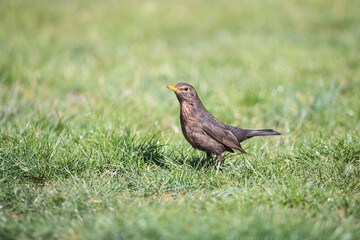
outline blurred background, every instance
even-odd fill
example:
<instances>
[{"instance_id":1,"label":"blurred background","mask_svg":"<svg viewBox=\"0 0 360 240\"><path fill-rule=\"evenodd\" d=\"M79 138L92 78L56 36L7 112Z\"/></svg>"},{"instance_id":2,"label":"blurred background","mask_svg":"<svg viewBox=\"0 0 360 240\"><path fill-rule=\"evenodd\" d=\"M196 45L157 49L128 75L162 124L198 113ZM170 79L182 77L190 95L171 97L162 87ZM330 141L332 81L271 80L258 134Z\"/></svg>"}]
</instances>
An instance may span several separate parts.
<instances>
[{"instance_id":1,"label":"blurred background","mask_svg":"<svg viewBox=\"0 0 360 240\"><path fill-rule=\"evenodd\" d=\"M61 121L62 127L91 129L94 124L108 129L128 127L143 136L158 133L167 141L170 137L173 144L183 143L179 122L179 106L173 93L167 89L166 85L184 82L194 85L207 109L223 122L245 128L275 128L287 135L296 136L318 130L341 135L344 130L359 130L360 105L359 101L360 79L359 61L360 37L360 4L356 0L276 1L201 1L187 0L179 2L167 1L1 1L0 14L0 118L3 127L20 126L45 120L54 125Z\"/></svg>"}]
</instances>

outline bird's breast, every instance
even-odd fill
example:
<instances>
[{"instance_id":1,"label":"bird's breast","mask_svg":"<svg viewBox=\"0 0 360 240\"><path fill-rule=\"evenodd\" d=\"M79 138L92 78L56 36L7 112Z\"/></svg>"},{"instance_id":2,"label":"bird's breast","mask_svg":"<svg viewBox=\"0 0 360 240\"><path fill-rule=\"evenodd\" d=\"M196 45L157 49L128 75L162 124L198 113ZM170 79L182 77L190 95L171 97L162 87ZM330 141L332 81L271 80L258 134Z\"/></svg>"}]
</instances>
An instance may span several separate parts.
<instances>
[{"instance_id":1,"label":"bird's breast","mask_svg":"<svg viewBox=\"0 0 360 240\"><path fill-rule=\"evenodd\" d=\"M180 114L180 119L182 131L185 137L189 142L191 141L189 138L191 134L194 130L199 120L198 118L197 120L196 114L194 111L193 107L189 104L183 103L182 105L181 103Z\"/></svg>"},{"instance_id":2,"label":"bird's breast","mask_svg":"<svg viewBox=\"0 0 360 240\"><path fill-rule=\"evenodd\" d=\"M188 134L189 135L195 130L198 123L198 121L195 117L189 116L188 116L181 114L180 116L181 126L183 133L187 139Z\"/></svg>"},{"instance_id":3,"label":"bird's breast","mask_svg":"<svg viewBox=\"0 0 360 240\"><path fill-rule=\"evenodd\" d=\"M182 101L180 104L181 115L182 114L184 116L189 116L189 117L193 115L194 115L195 111L194 106L193 104L186 101Z\"/></svg>"}]
</instances>

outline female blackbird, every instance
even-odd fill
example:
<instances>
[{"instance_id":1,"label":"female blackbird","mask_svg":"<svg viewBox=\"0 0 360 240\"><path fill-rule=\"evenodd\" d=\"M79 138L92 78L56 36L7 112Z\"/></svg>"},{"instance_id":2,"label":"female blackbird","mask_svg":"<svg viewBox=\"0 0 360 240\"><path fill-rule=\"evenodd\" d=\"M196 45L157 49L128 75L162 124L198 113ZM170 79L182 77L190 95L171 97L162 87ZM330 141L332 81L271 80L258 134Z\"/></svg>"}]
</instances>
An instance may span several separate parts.
<instances>
[{"instance_id":1,"label":"female blackbird","mask_svg":"<svg viewBox=\"0 0 360 240\"><path fill-rule=\"evenodd\" d=\"M172 85L166 86L170 89L174 91L180 104L180 121L183 134L187 141L195 148L206 152L207 155L205 163L206 165L212 154L215 154L218 160L216 175L218 173L222 160L222 153L226 151L230 152L234 152L233 149L246 153L241 147L240 142L255 136L276 135L281 135L280 133L270 129L248 130L226 125L222 123L213 116L206 110L198 96L195 89L191 85L184 83L180 83L175 86Z\"/></svg>"}]
</instances>

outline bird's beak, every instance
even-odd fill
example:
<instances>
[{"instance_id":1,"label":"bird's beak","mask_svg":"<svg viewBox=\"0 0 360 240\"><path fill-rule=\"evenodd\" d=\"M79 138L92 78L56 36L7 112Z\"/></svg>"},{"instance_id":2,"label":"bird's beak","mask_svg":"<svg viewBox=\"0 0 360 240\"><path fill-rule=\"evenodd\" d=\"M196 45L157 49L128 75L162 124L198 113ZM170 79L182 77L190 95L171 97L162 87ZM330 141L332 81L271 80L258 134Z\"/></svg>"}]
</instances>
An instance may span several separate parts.
<instances>
[{"instance_id":1,"label":"bird's beak","mask_svg":"<svg viewBox=\"0 0 360 240\"><path fill-rule=\"evenodd\" d=\"M177 88L172 85L168 85L167 88L170 88L168 89L172 90L176 92L179 92L181 90Z\"/></svg>"}]
</instances>

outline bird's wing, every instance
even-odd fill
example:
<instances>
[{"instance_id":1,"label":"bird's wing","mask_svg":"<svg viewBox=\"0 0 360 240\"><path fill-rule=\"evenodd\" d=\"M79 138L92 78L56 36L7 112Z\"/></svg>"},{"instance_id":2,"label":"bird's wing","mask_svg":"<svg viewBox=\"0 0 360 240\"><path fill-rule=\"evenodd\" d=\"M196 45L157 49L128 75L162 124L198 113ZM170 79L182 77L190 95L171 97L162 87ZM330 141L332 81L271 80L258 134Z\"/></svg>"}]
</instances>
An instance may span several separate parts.
<instances>
[{"instance_id":1,"label":"bird's wing","mask_svg":"<svg viewBox=\"0 0 360 240\"><path fill-rule=\"evenodd\" d=\"M211 126L205 125L206 126L202 126L205 133L217 141L221 143L230 148L232 148L240 151L244 153L246 153L242 148L236 137L234 136L235 135L225 128L212 124Z\"/></svg>"}]
</instances>

